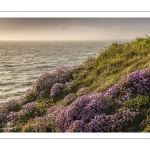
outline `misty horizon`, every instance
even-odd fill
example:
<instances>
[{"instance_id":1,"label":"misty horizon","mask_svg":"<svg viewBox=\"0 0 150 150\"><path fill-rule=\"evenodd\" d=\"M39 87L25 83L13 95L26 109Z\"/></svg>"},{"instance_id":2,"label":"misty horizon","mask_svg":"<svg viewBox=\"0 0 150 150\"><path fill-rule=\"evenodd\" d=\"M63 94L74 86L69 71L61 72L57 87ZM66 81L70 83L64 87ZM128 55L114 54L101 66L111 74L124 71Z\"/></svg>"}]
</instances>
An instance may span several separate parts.
<instances>
[{"instance_id":1,"label":"misty horizon","mask_svg":"<svg viewBox=\"0 0 150 150\"><path fill-rule=\"evenodd\" d=\"M150 22L150 18L0 18L0 41L89 41L112 40L119 40L134 39L137 37L145 37L145 35L150 35L150 29L149 31Z\"/></svg>"},{"instance_id":2,"label":"misty horizon","mask_svg":"<svg viewBox=\"0 0 150 150\"><path fill-rule=\"evenodd\" d=\"M114 40L118 41L121 40L119 41L128 40L134 40L134 38L130 39L107 39L93 40L83 40L85 39L81 40L0 40L0 42L6 42L4 41L9 42L20 42L18 41L27 42L70 42L68 41L73 42L78 42L82 41L80 42L84 41L82 42L87 41L94 41L92 42L97 41L116 41Z\"/></svg>"}]
</instances>

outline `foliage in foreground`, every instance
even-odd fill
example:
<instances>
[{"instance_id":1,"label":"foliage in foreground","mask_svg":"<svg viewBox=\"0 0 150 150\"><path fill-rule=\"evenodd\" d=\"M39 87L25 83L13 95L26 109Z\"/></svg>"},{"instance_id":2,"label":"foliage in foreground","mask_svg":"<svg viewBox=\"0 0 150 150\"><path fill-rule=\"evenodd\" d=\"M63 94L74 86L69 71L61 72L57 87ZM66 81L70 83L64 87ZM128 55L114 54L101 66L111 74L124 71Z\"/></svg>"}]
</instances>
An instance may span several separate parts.
<instances>
[{"instance_id":1,"label":"foliage in foreground","mask_svg":"<svg viewBox=\"0 0 150 150\"><path fill-rule=\"evenodd\" d=\"M134 41L126 43L112 43L112 45L105 49L100 53L98 57L88 59L79 66L57 68L51 72L46 73L39 77L31 89L28 90L23 96L16 100L11 100L5 103L0 106L0 127L3 132L143 132L150 132L150 62L150 37L147 38L138 38Z\"/></svg>"}]
</instances>

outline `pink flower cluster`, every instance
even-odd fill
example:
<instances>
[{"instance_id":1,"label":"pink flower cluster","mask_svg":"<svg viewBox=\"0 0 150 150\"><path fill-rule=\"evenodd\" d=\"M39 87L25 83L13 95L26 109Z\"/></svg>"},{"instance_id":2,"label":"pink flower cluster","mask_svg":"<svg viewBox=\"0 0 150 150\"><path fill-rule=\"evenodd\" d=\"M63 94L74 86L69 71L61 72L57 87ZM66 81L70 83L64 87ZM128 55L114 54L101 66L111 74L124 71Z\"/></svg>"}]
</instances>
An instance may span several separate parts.
<instances>
[{"instance_id":1,"label":"pink flower cluster","mask_svg":"<svg viewBox=\"0 0 150 150\"><path fill-rule=\"evenodd\" d=\"M56 83L61 83L63 84L68 81L71 77L71 73L70 69L66 67L61 67L63 68L58 68L49 73L46 73L39 77L33 87L34 90L36 94L41 96L39 97L41 97L47 93L49 93L50 90L52 86Z\"/></svg>"},{"instance_id":2,"label":"pink flower cluster","mask_svg":"<svg viewBox=\"0 0 150 150\"><path fill-rule=\"evenodd\" d=\"M50 97L55 97L59 94L63 92L64 86L64 84L59 83L55 83L52 87L50 93Z\"/></svg>"}]
</instances>

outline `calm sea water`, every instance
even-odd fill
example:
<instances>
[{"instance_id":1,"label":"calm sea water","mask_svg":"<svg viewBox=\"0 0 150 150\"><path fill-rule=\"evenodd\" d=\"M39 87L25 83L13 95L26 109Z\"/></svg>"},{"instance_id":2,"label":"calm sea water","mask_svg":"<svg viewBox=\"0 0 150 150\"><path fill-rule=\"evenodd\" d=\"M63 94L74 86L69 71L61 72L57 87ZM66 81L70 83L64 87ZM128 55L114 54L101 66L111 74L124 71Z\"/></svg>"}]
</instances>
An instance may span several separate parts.
<instances>
[{"instance_id":1,"label":"calm sea water","mask_svg":"<svg viewBox=\"0 0 150 150\"><path fill-rule=\"evenodd\" d=\"M113 42L111 41L86 41L62 42L45 42L47 41L41 42L21 42L17 41L19 42L0 42L0 103L1 103L10 99L19 97L20 96L29 88L30 88L39 76L46 72L48 72L57 67L64 66L71 66L81 64L83 60L84 60L90 56L94 55L98 55L102 48L111 44Z\"/></svg>"}]
</instances>

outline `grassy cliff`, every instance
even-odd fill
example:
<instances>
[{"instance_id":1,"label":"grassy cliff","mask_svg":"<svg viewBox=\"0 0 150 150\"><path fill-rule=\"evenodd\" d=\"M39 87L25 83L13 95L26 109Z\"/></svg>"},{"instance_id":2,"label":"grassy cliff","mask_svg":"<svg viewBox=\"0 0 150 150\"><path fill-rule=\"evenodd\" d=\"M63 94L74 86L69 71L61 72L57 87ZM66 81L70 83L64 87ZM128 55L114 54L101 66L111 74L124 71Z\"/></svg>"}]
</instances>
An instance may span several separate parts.
<instances>
[{"instance_id":1,"label":"grassy cliff","mask_svg":"<svg viewBox=\"0 0 150 150\"><path fill-rule=\"evenodd\" d=\"M0 119L1 131L6 132L146 132L150 131L150 52L150 37L144 38L137 38L133 41L125 43L113 43L102 51L97 57L91 57L86 60L79 66L57 68L51 72L48 72L39 77L32 87L23 96L16 100L11 100L5 103L0 106Z\"/></svg>"}]
</instances>

